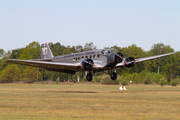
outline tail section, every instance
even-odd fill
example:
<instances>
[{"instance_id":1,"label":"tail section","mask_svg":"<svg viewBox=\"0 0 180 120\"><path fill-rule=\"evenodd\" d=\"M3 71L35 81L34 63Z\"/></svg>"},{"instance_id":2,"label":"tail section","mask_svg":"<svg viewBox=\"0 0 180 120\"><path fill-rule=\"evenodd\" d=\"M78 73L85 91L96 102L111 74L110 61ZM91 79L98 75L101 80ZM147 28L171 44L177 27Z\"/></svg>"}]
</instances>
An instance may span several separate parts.
<instances>
[{"instance_id":1,"label":"tail section","mask_svg":"<svg viewBox=\"0 0 180 120\"><path fill-rule=\"evenodd\" d=\"M48 44L46 43L45 43L41 45L41 59L46 59L53 58L54 57L50 49Z\"/></svg>"}]
</instances>

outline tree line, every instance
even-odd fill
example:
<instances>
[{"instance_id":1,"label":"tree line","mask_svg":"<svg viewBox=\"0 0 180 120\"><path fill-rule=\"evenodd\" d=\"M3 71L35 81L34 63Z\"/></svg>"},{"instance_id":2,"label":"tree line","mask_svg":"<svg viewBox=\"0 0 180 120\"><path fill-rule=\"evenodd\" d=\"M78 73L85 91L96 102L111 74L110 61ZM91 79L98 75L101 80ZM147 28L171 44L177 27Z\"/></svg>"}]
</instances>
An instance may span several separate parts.
<instances>
[{"instance_id":1,"label":"tree line","mask_svg":"<svg viewBox=\"0 0 180 120\"><path fill-rule=\"evenodd\" d=\"M40 59L41 48L39 43L34 41L25 47L24 48L20 48L5 52L3 49L0 49L0 83L7 83L23 81L27 83L31 83L37 81L45 81L49 80L62 82L65 81L71 81L75 82L79 80L86 82L86 72L78 72L75 74L68 74L59 72L49 71L48 70L31 67L12 64L8 64L4 62L7 59L20 59L24 60L33 59ZM141 63L135 64L135 66L131 68L118 68L113 70L119 75L116 81L109 80L109 77L107 77L107 71L100 72L96 73L94 77L93 82L100 82L103 84L118 84L122 82L126 84L130 81L136 84L140 83L144 83L148 84L153 83L161 84L162 83L166 84L170 84L174 82L178 84L180 81L180 62L179 64L180 58L180 52L176 52L176 54L157 59L152 60ZM158 43L153 45L149 51L145 51L140 47L133 44L127 47L111 46L113 47L105 47L105 49L110 49L116 52L120 52L126 57L130 57L139 58L168 53L174 52L174 49L169 46L162 43ZM54 56L64 55L74 53L97 49L97 48L92 42L86 43L83 47L82 45L72 46L65 46L58 42L56 43L49 42L48 44Z\"/></svg>"}]
</instances>

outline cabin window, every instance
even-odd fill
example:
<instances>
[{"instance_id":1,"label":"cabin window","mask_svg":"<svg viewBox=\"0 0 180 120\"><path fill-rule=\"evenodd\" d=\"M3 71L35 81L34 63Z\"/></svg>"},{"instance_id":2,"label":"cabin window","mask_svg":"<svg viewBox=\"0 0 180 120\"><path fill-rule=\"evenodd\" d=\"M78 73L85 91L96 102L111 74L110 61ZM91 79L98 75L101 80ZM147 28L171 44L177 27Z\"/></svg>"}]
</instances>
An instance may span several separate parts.
<instances>
[{"instance_id":1,"label":"cabin window","mask_svg":"<svg viewBox=\"0 0 180 120\"><path fill-rule=\"evenodd\" d=\"M92 58L92 55L90 55L89 58Z\"/></svg>"},{"instance_id":2,"label":"cabin window","mask_svg":"<svg viewBox=\"0 0 180 120\"><path fill-rule=\"evenodd\" d=\"M97 57L95 56L97 55L93 55L93 58Z\"/></svg>"},{"instance_id":3,"label":"cabin window","mask_svg":"<svg viewBox=\"0 0 180 120\"><path fill-rule=\"evenodd\" d=\"M73 58L73 61L75 61L75 58Z\"/></svg>"},{"instance_id":4,"label":"cabin window","mask_svg":"<svg viewBox=\"0 0 180 120\"><path fill-rule=\"evenodd\" d=\"M100 56L98 53L97 57L99 58Z\"/></svg>"},{"instance_id":5,"label":"cabin window","mask_svg":"<svg viewBox=\"0 0 180 120\"><path fill-rule=\"evenodd\" d=\"M78 60L80 60L80 57L78 57Z\"/></svg>"},{"instance_id":6,"label":"cabin window","mask_svg":"<svg viewBox=\"0 0 180 120\"><path fill-rule=\"evenodd\" d=\"M77 58L76 59L77 61Z\"/></svg>"},{"instance_id":7,"label":"cabin window","mask_svg":"<svg viewBox=\"0 0 180 120\"><path fill-rule=\"evenodd\" d=\"M85 56L80 57L83 59L84 57Z\"/></svg>"},{"instance_id":8,"label":"cabin window","mask_svg":"<svg viewBox=\"0 0 180 120\"><path fill-rule=\"evenodd\" d=\"M88 56L85 56L85 58L88 58Z\"/></svg>"}]
</instances>

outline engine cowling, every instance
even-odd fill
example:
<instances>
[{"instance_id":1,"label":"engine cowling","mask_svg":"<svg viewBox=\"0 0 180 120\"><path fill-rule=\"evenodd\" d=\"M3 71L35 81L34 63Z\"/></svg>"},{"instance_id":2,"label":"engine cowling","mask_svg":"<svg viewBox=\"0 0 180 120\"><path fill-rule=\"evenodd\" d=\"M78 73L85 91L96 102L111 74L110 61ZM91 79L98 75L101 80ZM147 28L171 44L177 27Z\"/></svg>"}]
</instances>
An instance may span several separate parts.
<instances>
[{"instance_id":1,"label":"engine cowling","mask_svg":"<svg viewBox=\"0 0 180 120\"><path fill-rule=\"evenodd\" d=\"M115 54L115 62L117 63L121 63L123 61L123 57L124 58L122 53L119 52Z\"/></svg>"},{"instance_id":2,"label":"engine cowling","mask_svg":"<svg viewBox=\"0 0 180 120\"><path fill-rule=\"evenodd\" d=\"M81 64L82 64L82 68L87 69L91 69L93 67L94 63L92 59L84 59Z\"/></svg>"},{"instance_id":3,"label":"engine cowling","mask_svg":"<svg viewBox=\"0 0 180 120\"><path fill-rule=\"evenodd\" d=\"M135 62L135 59L132 57L129 57L125 58L125 66L129 68L134 66Z\"/></svg>"}]
</instances>

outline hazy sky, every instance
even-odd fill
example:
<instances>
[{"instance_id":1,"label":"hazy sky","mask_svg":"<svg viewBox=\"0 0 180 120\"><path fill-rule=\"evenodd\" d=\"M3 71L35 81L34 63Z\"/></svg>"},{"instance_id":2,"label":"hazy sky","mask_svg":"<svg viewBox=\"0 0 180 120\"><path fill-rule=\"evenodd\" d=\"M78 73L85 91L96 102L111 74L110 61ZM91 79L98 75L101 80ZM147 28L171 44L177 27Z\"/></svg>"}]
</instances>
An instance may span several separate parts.
<instances>
[{"instance_id":1,"label":"hazy sky","mask_svg":"<svg viewBox=\"0 0 180 120\"><path fill-rule=\"evenodd\" d=\"M80 45L84 46L86 43L93 42L97 48L111 47L115 45L121 47L125 47L134 44L147 51L150 50L153 44L162 43L169 45L177 51L180 51L180 0L0 0L0 47L6 51L24 47L33 41L37 41L41 44L47 42L52 42L54 43L59 42L63 45L67 46L68 45L73 46Z\"/></svg>"}]
</instances>

